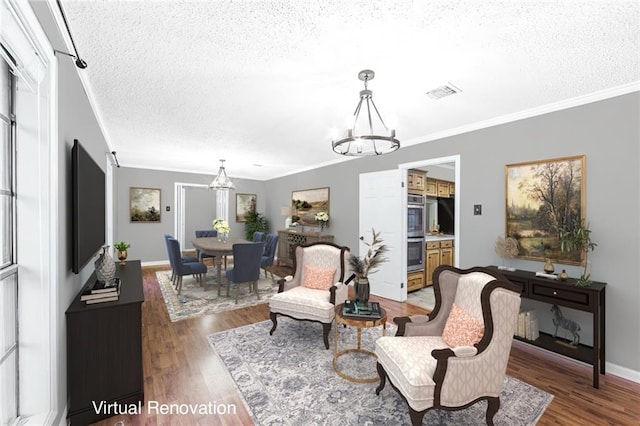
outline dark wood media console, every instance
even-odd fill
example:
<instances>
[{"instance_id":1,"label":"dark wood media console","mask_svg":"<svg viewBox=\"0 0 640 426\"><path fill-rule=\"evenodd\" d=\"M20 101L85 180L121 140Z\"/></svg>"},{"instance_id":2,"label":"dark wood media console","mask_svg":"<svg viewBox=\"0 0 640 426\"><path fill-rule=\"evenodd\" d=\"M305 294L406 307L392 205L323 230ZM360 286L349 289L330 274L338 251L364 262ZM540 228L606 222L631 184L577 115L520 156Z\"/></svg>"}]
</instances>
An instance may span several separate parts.
<instances>
[{"instance_id":1,"label":"dark wood media console","mask_svg":"<svg viewBox=\"0 0 640 426\"><path fill-rule=\"evenodd\" d=\"M142 311L141 306L144 299L140 261L129 261L124 265L117 264L116 273L122 281L119 300L110 302L87 305L80 298L79 293L66 312L67 326L67 384L69 400L68 418L72 424L87 425L114 414L95 413L93 402L99 404L103 401L107 404L115 402L121 405L128 404L144 404L144 393L142 351ZM96 281L94 272L87 283Z\"/></svg>"},{"instance_id":2,"label":"dark wood media console","mask_svg":"<svg viewBox=\"0 0 640 426\"><path fill-rule=\"evenodd\" d=\"M576 279L570 278L566 281L559 281L537 276L534 272L518 270L514 271L499 270L491 266L506 278L522 288L521 297L566 307L591 313L593 318L593 346L588 346L581 344L574 348L556 343L559 339L548 333L540 332L539 338L534 341L513 337L518 340L583 362L593 366L593 388L599 388L599 374L605 374L605 295L606 283L594 282L588 287L579 287L575 286Z\"/></svg>"}]
</instances>

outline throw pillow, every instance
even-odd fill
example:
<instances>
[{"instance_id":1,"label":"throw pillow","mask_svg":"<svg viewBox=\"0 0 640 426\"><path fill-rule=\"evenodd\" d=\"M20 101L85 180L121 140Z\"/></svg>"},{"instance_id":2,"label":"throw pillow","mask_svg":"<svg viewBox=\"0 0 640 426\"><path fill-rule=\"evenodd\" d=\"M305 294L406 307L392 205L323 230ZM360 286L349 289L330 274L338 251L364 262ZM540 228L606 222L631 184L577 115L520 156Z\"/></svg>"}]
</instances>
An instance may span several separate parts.
<instances>
[{"instance_id":1,"label":"throw pillow","mask_svg":"<svg viewBox=\"0 0 640 426\"><path fill-rule=\"evenodd\" d=\"M313 267L314 266L305 265L304 270L303 286L309 288L313 289L328 290L334 283L334 276L337 269L325 269Z\"/></svg>"},{"instance_id":2,"label":"throw pillow","mask_svg":"<svg viewBox=\"0 0 640 426\"><path fill-rule=\"evenodd\" d=\"M480 341L484 333L484 328L483 321L477 319L454 303L450 314L444 328L442 337L445 343L451 347L464 346L472 346Z\"/></svg>"}]
</instances>

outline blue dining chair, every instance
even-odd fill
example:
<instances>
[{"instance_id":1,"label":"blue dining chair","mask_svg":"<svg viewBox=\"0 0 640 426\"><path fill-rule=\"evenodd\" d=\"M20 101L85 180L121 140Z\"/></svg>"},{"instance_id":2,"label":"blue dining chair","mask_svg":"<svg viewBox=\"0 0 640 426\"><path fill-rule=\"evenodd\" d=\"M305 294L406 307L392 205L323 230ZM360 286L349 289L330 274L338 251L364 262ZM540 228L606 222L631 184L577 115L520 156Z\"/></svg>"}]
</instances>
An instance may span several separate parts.
<instances>
[{"instance_id":1,"label":"blue dining chair","mask_svg":"<svg viewBox=\"0 0 640 426\"><path fill-rule=\"evenodd\" d=\"M218 230L195 230L195 234L196 238L213 237L217 237L218 232L216 231ZM215 256L204 253L197 249L196 248L196 252L198 260L202 262L204 258L214 258Z\"/></svg>"},{"instance_id":2,"label":"blue dining chair","mask_svg":"<svg viewBox=\"0 0 640 426\"><path fill-rule=\"evenodd\" d=\"M227 294L229 297L230 287L235 287L235 303L238 304L239 289L239 285L246 283L249 285L249 292L253 291L259 300L258 283L260 276L260 268L261 258L264 251L264 242L251 242L249 243L237 243L232 246L233 254L233 268L226 271L226 277L228 281Z\"/></svg>"},{"instance_id":3,"label":"blue dining chair","mask_svg":"<svg viewBox=\"0 0 640 426\"><path fill-rule=\"evenodd\" d=\"M254 232L252 239L253 242L260 242L264 241L264 232L261 232L258 231Z\"/></svg>"},{"instance_id":4,"label":"blue dining chair","mask_svg":"<svg viewBox=\"0 0 640 426\"><path fill-rule=\"evenodd\" d=\"M267 234L265 244L264 252L261 258L261 268L264 269L266 279L267 275L267 271L271 272L272 281L274 281L274 277L271 269L273 265L278 241L278 234Z\"/></svg>"},{"instance_id":5,"label":"blue dining chair","mask_svg":"<svg viewBox=\"0 0 640 426\"><path fill-rule=\"evenodd\" d=\"M173 268L175 277L175 281L174 285L179 295L182 287L183 276L188 275L193 275L198 283L203 287L207 270L207 265L197 261L191 262L186 262L182 261L179 241L173 238L167 238L167 243L170 255L170 262L173 262Z\"/></svg>"},{"instance_id":6,"label":"blue dining chair","mask_svg":"<svg viewBox=\"0 0 640 426\"><path fill-rule=\"evenodd\" d=\"M169 234L164 234L165 243L166 245L170 263L172 270L171 282L174 283L176 276L174 268L174 263L172 260L172 254L169 248L168 239L171 238L175 238ZM179 259L183 262L187 263L194 262L198 261L197 257L189 256L183 256L181 252L180 253Z\"/></svg>"}]
</instances>

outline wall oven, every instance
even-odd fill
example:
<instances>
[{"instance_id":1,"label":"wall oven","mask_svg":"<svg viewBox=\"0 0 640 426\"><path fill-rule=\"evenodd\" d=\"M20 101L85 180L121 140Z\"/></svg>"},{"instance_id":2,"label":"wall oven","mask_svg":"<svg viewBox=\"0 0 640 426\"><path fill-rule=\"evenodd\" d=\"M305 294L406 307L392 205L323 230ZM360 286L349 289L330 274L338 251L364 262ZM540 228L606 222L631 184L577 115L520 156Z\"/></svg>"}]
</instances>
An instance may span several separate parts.
<instances>
[{"instance_id":1,"label":"wall oven","mask_svg":"<svg viewBox=\"0 0 640 426\"><path fill-rule=\"evenodd\" d=\"M422 238L408 238L407 255L407 271L409 272L423 270L424 267L425 240L423 236Z\"/></svg>"},{"instance_id":2,"label":"wall oven","mask_svg":"<svg viewBox=\"0 0 640 426\"><path fill-rule=\"evenodd\" d=\"M425 217L425 198L421 196L408 195L407 212L407 237L412 238L420 237L424 238L426 230Z\"/></svg>"}]
</instances>

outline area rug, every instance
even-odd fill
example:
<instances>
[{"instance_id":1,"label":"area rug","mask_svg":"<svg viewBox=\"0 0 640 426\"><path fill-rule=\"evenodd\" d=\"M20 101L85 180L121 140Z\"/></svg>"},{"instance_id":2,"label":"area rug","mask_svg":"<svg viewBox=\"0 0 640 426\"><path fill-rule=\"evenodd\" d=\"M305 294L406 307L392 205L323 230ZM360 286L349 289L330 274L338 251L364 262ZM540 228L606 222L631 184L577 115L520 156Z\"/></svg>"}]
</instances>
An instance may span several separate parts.
<instances>
[{"instance_id":1,"label":"area rug","mask_svg":"<svg viewBox=\"0 0 640 426\"><path fill-rule=\"evenodd\" d=\"M434 290L433 286L429 286L419 290L408 293L407 298L407 303L409 303L423 308L429 311L432 311L435 305L435 299Z\"/></svg>"},{"instance_id":2,"label":"area rug","mask_svg":"<svg viewBox=\"0 0 640 426\"><path fill-rule=\"evenodd\" d=\"M208 339L216 355L222 360L239 391L249 412L257 425L355 425L409 425L410 421L406 404L388 383L379 396L374 395L378 383L360 384L347 381L336 375L332 367L334 330L330 334L330 350L323 349L321 325L280 317L273 336L268 335L272 322L266 321L209 335ZM507 377L501 397L501 408L494 419L496 425L534 425L552 400L552 395L512 377ZM432 410L426 414L423 423L429 425L485 425L486 402L480 402L466 409L454 412ZM338 366L344 372L359 377L377 376L374 357L351 353L339 358ZM339 327L339 348L354 347L357 335L352 327ZM362 330L362 348L373 349L375 339L381 335L381 327ZM388 325L387 335L395 332L394 325Z\"/></svg>"},{"instance_id":3,"label":"area rug","mask_svg":"<svg viewBox=\"0 0 640 426\"><path fill-rule=\"evenodd\" d=\"M217 275L214 269L210 268L206 275L210 288L205 291L192 276L184 276L181 293L179 296L170 281L171 271L157 271L156 275L167 309L171 322L174 322L203 315L216 313L266 303L270 297L277 293L278 285L272 281L271 277L267 278L261 278L258 282L258 288L260 297L259 301L254 294L249 294L247 285L243 284L239 288L240 292L238 303L235 303L235 289L231 289L230 297L226 297L226 291L223 287L222 296L218 297L217 285L213 284Z\"/></svg>"}]
</instances>

